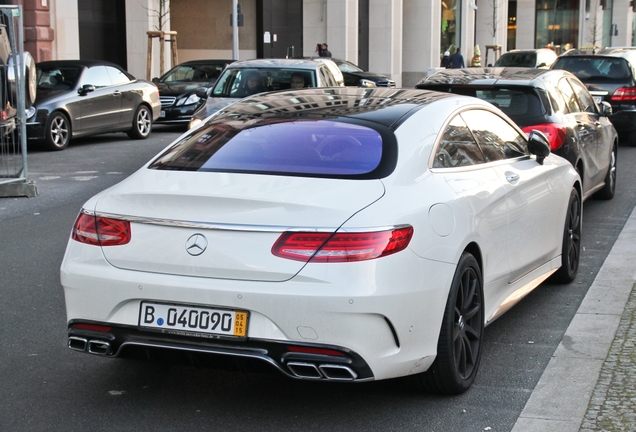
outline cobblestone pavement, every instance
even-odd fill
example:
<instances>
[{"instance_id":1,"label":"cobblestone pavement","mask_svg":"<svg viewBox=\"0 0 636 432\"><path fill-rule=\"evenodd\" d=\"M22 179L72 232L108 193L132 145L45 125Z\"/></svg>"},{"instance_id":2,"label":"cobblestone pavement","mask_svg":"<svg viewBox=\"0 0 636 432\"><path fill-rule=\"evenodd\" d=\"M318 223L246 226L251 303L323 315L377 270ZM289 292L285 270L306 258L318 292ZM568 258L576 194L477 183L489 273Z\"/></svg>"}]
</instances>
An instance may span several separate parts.
<instances>
[{"instance_id":1,"label":"cobblestone pavement","mask_svg":"<svg viewBox=\"0 0 636 432\"><path fill-rule=\"evenodd\" d=\"M586 414L580 429L581 432L596 431L616 432L621 431L636 431L636 283L632 289L609 353L603 364L599 378L592 394Z\"/></svg>"}]
</instances>

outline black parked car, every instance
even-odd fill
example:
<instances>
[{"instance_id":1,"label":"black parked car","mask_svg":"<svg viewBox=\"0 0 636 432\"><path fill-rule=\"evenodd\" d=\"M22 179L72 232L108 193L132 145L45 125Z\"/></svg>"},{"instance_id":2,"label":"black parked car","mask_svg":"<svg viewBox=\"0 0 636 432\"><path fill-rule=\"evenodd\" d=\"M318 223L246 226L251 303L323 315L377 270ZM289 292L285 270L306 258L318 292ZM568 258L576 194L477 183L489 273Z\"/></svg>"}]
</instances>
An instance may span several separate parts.
<instances>
[{"instance_id":1,"label":"black parked car","mask_svg":"<svg viewBox=\"0 0 636 432\"><path fill-rule=\"evenodd\" d=\"M347 86L372 87L396 87L395 82L384 75L365 71L361 68L350 61L332 58L331 59L338 67L342 73L344 78L344 85ZM314 59L314 57L310 57L310 59Z\"/></svg>"},{"instance_id":2,"label":"black parked car","mask_svg":"<svg viewBox=\"0 0 636 432\"><path fill-rule=\"evenodd\" d=\"M179 123L188 124L195 110L205 103L205 99L201 98L194 92L202 87L209 89L213 86L227 64L231 63L235 60L226 60L213 59L209 60L196 60L184 62L174 67L159 78L153 78L153 82L159 89L161 105L161 114L155 123Z\"/></svg>"},{"instance_id":3,"label":"black parked car","mask_svg":"<svg viewBox=\"0 0 636 432\"><path fill-rule=\"evenodd\" d=\"M117 65L102 61L68 60L37 62L37 90L36 103L27 110L27 136L29 140L42 141L48 150L62 150L67 147L71 138L75 137L122 131L127 133L133 139L146 139L151 131L153 121L159 117L161 108L157 87L150 82L139 80Z\"/></svg>"},{"instance_id":4,"label":"black parked car","mask_svg":"<svg viewBox=\"0 0 636 432\"><path fill-rule=\"evenodd\" d=\"M596 54L573 50L560 55L552 66L552 69L562 69L570 71L575 75L585 84L597 103L604 101L609 103L612 107L613 113L610 118L621 138L626 140L630 145L636 145L636 50L627 48L604 48Z\"/></svg>"},{"instance_id":5,"label":"black parked car","mask_svg":"<svg viewBox=\"0 0 636 432\"><path fill-rule=\"evenodd\" d=\"M583 182L583 200L596 193L599 198L611 199L615 192L618 139L616 131L608 118L612 111L608 103L596 104L584 85L568 71L531 68L470 68L465 69L449 69L437 72L419 82L416 87L473 96L488 101L502 110L527 133L536 130L543 132L549 139L552 152L569 160L579 173Z\"/></svg>"}]
</instances>

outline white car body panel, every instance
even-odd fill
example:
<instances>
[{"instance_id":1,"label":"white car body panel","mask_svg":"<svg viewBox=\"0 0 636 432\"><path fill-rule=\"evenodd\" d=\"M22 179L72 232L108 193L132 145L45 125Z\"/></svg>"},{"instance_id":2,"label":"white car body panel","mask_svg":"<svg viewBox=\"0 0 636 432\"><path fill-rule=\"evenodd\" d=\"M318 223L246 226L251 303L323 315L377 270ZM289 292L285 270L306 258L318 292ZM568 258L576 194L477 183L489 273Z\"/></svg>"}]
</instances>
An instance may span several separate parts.
<instances>
[{"instance_id":1,"label":"white car body panel","mask_svg":"<svg viewBox=\"0 0 636 432\"><path fill-rule=\"evenodd\" d=\"M224 308L249 311L248 338L256 340L321 344L349 349L363 357L377 380L425 372L435 359L444 308L459 259L466 248L478 251L484 277L485 321L489 322L515 303L560 266L561 243L567 202L578 176L568 161L550 154L540 166L533 156L463 168L429 169L438 136L453 111L474 107L495 110L485 102L456 97L442 100L411 115L394 131L400 147L395 170L384 179L352 180L266 175L143 170L87 202L84 209L101 214L133 217L131 244L102 248L69 240L61 271L61 281L65 291L68 322L85 321L137 327L142 300ZM275 257L269 251L281 232L291 229L357 231L405 225L413 226L414 237L406 250L377 259L343 263L304 263ZM185 253L185 240L202 231L213 245L211 253L196 258ZM518 180L509 181L510 173L520 176Z\"/></svg>"}]
</instances>

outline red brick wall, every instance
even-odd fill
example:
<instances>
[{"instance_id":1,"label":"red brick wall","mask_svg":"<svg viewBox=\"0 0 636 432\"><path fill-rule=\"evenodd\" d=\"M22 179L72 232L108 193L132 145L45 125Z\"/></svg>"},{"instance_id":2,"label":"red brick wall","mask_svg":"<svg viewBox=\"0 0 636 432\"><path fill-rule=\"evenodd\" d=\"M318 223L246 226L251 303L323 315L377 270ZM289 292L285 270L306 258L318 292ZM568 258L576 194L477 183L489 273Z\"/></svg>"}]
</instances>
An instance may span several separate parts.
<instances>
[{"instance_id":1,"label":"red brick wall","mask_svg":"<svg viewBox=\"0 0 636 432\"><path fill-rule=\"evenodd\" d=\"M52 46L54 38L54 31L50 26L50 5L53 0L4 0L4 4L22 5L24 34L24 49L30 53L37 62L48 60L52 60Z\"/></svg>"}]
</instances>

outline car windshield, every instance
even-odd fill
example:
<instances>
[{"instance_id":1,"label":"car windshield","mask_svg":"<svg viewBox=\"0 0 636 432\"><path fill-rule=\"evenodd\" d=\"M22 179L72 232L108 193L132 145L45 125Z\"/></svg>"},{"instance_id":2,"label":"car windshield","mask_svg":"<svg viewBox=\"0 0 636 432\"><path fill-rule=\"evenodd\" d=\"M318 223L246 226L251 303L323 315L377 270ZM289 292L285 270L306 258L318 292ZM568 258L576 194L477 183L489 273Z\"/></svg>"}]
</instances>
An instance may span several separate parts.
<instances>
[{"instance_id":1,"label":"car windshield","mask_svg":"<svg viewBox=\"0 0 636 432\"><path fill-rule=\"evenodd\" d=\"M507 53L501 56L496 62L495 67L536 67L536 52L521 52L519 53Z\"/></svg>"},{"instance_id":2,"label":"car windshield","mask_svg":"<svg viewBox=\"0 0 636 432\"><path fill-rule=\"evenodd\" d=\"M215 82L224 68L224 64L195 64L191 65L180 65L174 68L161 77L159 81L164 83L183 82Z\"/></svg>"},{"instance_id":3,"label":"car windshield","mask_svg":"<svg viewBox=\"0 0 636 432\"><path fill-rule=\"evenodd\" d=\"M279 120L260 119L244 128L240 126L219 122L202 127L179 141L156 159L148 168L170 170L257 173L328 177L355 177L371 173L379 166L383 153L383 139L379 132L368 127L332 120Z\"/></svg>"},{"instance_id":4,"label":"car windshield","mask_svg":"<svg viewBox=\"0 0 636 432\"><path fill-rule=\"evenodd\" d=\"M293 88L316 87L316 82L315 71L303 69L279 68L263 68L259 69L255 68L227 68L218 80L212 91L212 95L218 97L237 97L242 98L254 94L266 91L282 90Z\"/></svg>"},{"instance_id":5,"label":"car windshield","mask_svg":"<svg viewBox=\"0 0 636 432\"><path fill-rule=\"evenodd\" d=\"M47 90L69 90L74 88L80 73L81 68L78 66L74 66L54 67L56 66L44 67L37 67L37 88Z\"/></svg>"},{"instance_id":6,"label":"car windshield","mask_svg":"<svg viewBox=\"0 0 636 432\"><path fill-rule=\"evenodd\" d=\"M597 80L601 81L626 80L630 79L630 74L629 67L625 59L614 57L569 57L565 56L558 59L551 68L556 69L563 69L571 72L576 76L583 81Z\"/></svg>"},{"instance_id":7,"label":"car windshield","mask_svg":"<svg viewBox=\"0 0 636 432\"><path fill-rule=\"evenodd\" d=\"M338 61L336 62L340 70L343 72L349 73L364 72L364 70L352 63L347 61Z\"/></svg>"}]
</instances>

